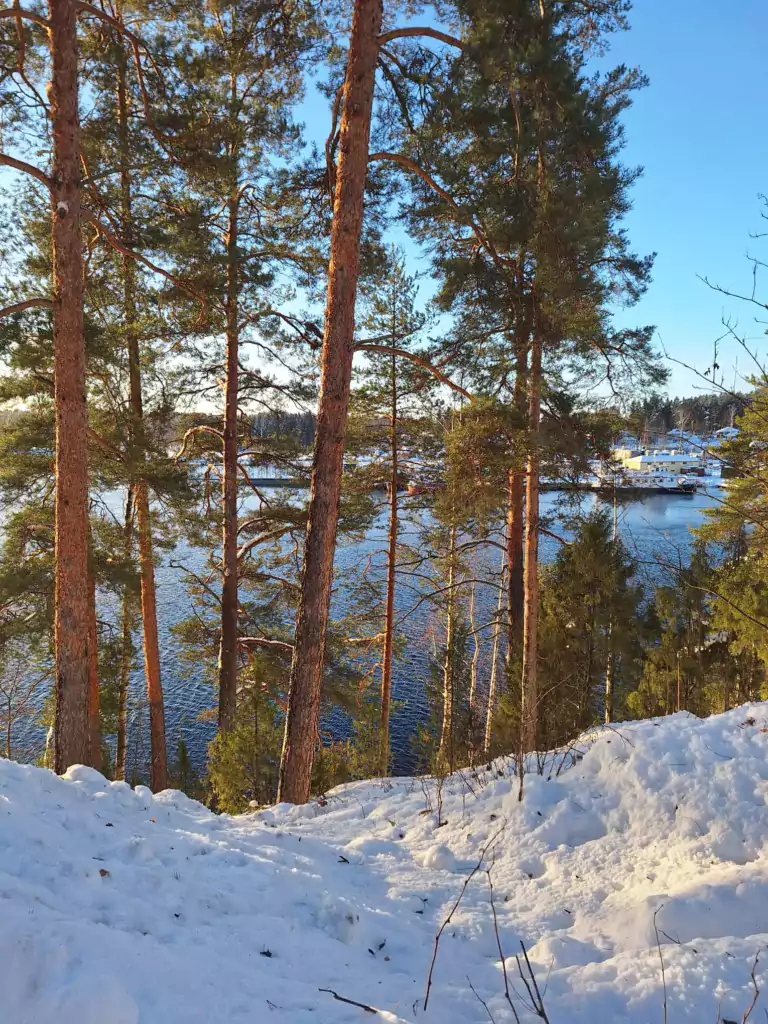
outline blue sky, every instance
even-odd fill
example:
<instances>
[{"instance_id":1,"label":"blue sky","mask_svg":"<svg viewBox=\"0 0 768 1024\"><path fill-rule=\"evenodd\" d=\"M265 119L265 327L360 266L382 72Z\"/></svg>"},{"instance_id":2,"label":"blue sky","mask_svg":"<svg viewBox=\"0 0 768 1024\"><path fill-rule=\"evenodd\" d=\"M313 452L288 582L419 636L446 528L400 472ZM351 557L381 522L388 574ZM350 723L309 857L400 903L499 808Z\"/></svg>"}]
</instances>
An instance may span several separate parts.
<instances>
[{"instance_id":1,"label":"blue sky","mask_svg":"<svg viewBox=\"0 0 768 1024\"><path fill-rule=\"evenodd\" d=\"M650 78L650 86L639 95L627 118L627 163L642 164L646 172L634 190L634 208L626 224L638 252L657 251L652 285L641 303L625 317L656 325L670 355L701 368L711 363L713 341L722 331L722 316L733 316L764 354L768 350L763 327L755 323L756 310L710 291L697 275L744 293L751 289L751 267L746 258L748 253L768 260L768 239L753 240L749 233L768 230L768 221L761 221L760 193L768 194L768 62L765 49L768 38L768 0L636 0L631 31L615 39L611 54L615 61L640 66ZM733 345L723 348L719 362L731 387L736 360L740 374L749 372L747 358ZM672 366L671 392L689 393L702 383L681 368ZM762 294L768 303L768 273L764 274Z\"/></svg>"},{"instance_id":2,"label":"blue sky","mask_svg":"<svg viewBox=\"0 0 768 1024\"><path fill-rule=\"evenodd\" d=\"M759 193L768 193L768 0L636 0L630 31L614 38L608 61L640 67L651 80L648 88L637 94L634 107L626 114L627 139L626 164L643 166L646 172L633 191L634 207L626 222L635 251L657 253L652 285L638 307L618 313L619 324L654 324L670 356L703 369L711 365L714 339L723 333L722 318L730 315L767 355L768 347L749 307L710 291L697 274L740 292L752 288L747 252L768 259L768 238L758 243L749 233L768 229L768 221L761 222ZM312 86L299 116L306 120L308 137L322 143L330 126L327 101L312 95ZM733 345L722 344L719 362L730 388L735 375L749 372L747 358ZM703 385L694 375L671 363L670 392L690 395ZM762 292L768 303L768 270ZM427 269L420 260L413 267Z\"/></svg>"}]
</instances>

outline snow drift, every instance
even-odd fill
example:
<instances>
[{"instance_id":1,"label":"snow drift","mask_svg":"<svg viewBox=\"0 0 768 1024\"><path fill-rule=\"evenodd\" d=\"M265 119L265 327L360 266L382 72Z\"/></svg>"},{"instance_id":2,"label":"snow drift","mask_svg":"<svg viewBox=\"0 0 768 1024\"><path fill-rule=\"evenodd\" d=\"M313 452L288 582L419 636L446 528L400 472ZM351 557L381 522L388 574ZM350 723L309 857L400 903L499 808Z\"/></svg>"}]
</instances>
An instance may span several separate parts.
<instances>
[{"instance_id":1,"label":"snow drift","mask_svg":"<svg viewBox=\"0 0 768 1024\"><path fill-rule=\"evenodd\" d=\"M255 1022L333 1024L376 1019L373 1013L333 995L374 1008L382 1020L458 1024L515 1020L505 993L499 942L519 1021L534 1021L514 957L524 941L552 1024L645 1024L663 1021L664 983L669 1024L740 1021L761 988L750 1022L764 1020L768 1000L768 705L754 704L702 722L684 714L592 732L574 748L576 764L558 757L543 777L527 776L522 803L512 766L498 761L490 770L460 773L443 782L398 779L345 786L302 809L283 806L241 817L218 817L176 791L153 795L77 766L61 779L44 770L0 760L0 1019L6 1024L185 1024ZM496 836L440 940L427 1011L422 1004L437 931L492 837Z\"/></svg>"}]
</instances>

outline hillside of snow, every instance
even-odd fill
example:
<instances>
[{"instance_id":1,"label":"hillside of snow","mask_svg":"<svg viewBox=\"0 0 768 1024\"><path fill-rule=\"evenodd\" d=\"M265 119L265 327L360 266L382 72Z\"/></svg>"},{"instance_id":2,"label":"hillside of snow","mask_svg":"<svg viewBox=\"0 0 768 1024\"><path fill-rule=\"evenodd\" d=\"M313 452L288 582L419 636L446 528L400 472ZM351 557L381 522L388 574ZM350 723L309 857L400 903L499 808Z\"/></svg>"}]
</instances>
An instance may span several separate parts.
<instances>
[{"instance_id":1,"label":"hillside of snow","mask_svg":"<svg viewBox=\"0 0 768 1024\"><path fill-rule=\"evenodd\" d=\"M0 1019L6 1024L183 1024L254 1022L330 1024L375 1020L464 1024L536 1020L515 957L524 941L550 1024L631 1024L742 1021L755 995L751 969L761 993L748 1021L765 1021L768 992L768 705L754 704L702 722L684 714L592 732L569 757L552 760L544 776L527 776L522 803L511 765L436 782L404 779L348 785L303 808L281 807L241 817L216 816L176 791L153 795L78 766L61 779L41 769L0 760ZM440 939L426 1012L423 1001L436 935L485 848L484 857ZM499 943L503 951L512 1007L506 997Z\"/></svg>"}]
</instances>

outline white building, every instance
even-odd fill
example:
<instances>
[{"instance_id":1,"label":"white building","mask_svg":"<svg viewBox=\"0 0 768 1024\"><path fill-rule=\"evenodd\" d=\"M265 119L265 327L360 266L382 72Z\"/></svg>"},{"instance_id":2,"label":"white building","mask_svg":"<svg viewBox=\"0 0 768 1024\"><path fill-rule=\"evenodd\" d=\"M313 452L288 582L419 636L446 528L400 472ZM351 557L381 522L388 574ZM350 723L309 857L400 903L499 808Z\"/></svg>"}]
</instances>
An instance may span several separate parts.
<instances>
[{"instance_id":1,"label":"white building","mask_svg":"<svg viewBox=\"0 0 768 1024\"><path fill-rule=\"evenodd\" d=\"M740 432L738 428L731 426L725 427L715 432L715 437L723 441L727 441L732 440L739 436Z\"/></svg>"}]
</instances>

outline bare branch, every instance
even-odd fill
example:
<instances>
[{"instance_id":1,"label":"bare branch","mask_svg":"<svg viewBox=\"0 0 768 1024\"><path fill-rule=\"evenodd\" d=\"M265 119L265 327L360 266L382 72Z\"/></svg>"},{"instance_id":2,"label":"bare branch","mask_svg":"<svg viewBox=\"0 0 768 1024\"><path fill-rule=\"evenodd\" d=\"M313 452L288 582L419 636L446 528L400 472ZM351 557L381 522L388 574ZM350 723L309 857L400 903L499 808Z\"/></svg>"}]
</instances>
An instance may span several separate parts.
<instances>
[{"instance_id":1,"label":"bare branch","mask_svg":"<svg viewBox=\"0 0 768 1024\"><path fill-rule=\"evenodd\" d=\"M205 425L201 425L193 427L186 431L182 440L182 446L178 453L174 456L174 460L178 462L182 459L186 452L190 440L198 433L206 433L216 437L223 445L224 439L222 432L212 427Z\"/></svg>"},{"instance_id":2,"label":"bare branch","mask_svg":"<svg viewBox=\"0 0 768 1024\"><path fill-rule=\"evenodd\" d=\"M465 893L472 879L481 869L486 856L506 827L506 823L499 828L481 851L480 857L476 865L465 879L460 892L450 911L441 926L435 937L434 948L427 979L423 1010L427 1010L433 975L439 949L440 940L444 931L449 925L462 900Z\"/></svg>"},{"instance_id":3,"label":"bare branch","mask_svg":"<svg viewBox=\"0 0 768 1024\"><path fill-rule=\"evenodd\" d=\"M294 645L284 641L251 636L245 637L238 637L238 644L247 647L257 647L267 649L277 650L289 653L293 653Z\"/></svg>"},{"instance_id":4,"label":"bare branch","mask_svg":"<svg viewBox=\"0 0 768 1024\"><path fill-rule=\"evenodd\" d=\"M379 1010L369 1005L342 996L329 988L319 988L318 991L327 993L332 995L335 1000L357 1007L371 1014L379 1015Z\"/></svg>"}]
</instances>

